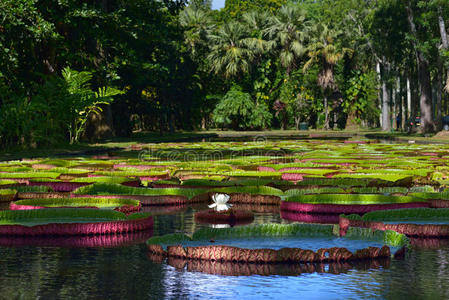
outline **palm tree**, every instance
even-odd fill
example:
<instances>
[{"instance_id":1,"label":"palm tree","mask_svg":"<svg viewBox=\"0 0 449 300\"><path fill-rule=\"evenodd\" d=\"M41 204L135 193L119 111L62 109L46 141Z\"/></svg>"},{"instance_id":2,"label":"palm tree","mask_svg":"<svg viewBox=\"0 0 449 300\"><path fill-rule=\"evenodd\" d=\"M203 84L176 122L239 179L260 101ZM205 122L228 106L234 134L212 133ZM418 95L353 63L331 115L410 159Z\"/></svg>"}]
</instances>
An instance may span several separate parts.
<instances>
[{"instance_id":1,"label":"palm tree","mask_svg":"<svg viewBox=\"0 0 449 300\"><path fill-rule=\"evenodd\" d=\"M193 59L201 59L205 52L207 48L207 39L208 35L212 29L211 19L208 11L200 8L191 7L189 6L182 11L179 16L179 20L181 25L185 28L184 35L184 40L192 55Z\"/></svg>"},{"instance_id":2,"label":"palm tree","mask_svg":"<svg viewBox=\"0 0 449 300\"><path fill-rule=\"evenodd\" d=\"M255 51L248 42L248 37L249 37L247 29L244 25L235 21L229 21L208 36L208 40L210 45L210 50L207 56L212 71L217 74L221 74L226 78L237 76L245 73L249 71L251 63L255 56Z\"/></svg>"},{"instance_id":3,"label":"palm tree","mask_svg":"<svg viewBox=\"0 0 449 300\"><path fill-rule=\"evenodd\" d=\"M340 49L336 44L336 40L341 33L342 32L329 28L326 24L319 23L312 28L314 33L310 43L307 48L308 60L303 67L304 72L314 64L318 64L320 69L318 76L318 84L323 91L324 98L325 120L324 129L329 129L328 95L337 89L334 76L334 68L338 61L343 58L345 53L350 50L345 48Z\"/></svg>"},{"instance_id":4,"label":"palm tree","mask_svg":"<svg viewBox=\"0 0 449 300\"><path fill-rule=\"evenodd\" d=\"M304 46L307 36L309 24L306 20L305 12L298 6L286 5L279 9L276 15L271 18L269 22L269 26L266 30L266 32L271 39L277 43L278 47L280 62L286 69L287 76L289 76L291 72L295 70L298 65L298 61L306 52L306 47Z\"/></svg>"},{"instance_id":5,"label":"palm tree","mask_svg":"<svg viewBox=\"0 0 449 300\"><path fill-rule=\"evenodd\" d=\"M244 26L245 26L248 33L248 37L244 41L246 45L254 51L256 55L261 56L266 53L272 50L272 49L277 43L274 41L267 40L268 36L267 36L266 32L268 28L267 20L270 18L270 14L266 12L252 11L251 12L245 13L242 17Z\"/></svg>"}]
</instances>

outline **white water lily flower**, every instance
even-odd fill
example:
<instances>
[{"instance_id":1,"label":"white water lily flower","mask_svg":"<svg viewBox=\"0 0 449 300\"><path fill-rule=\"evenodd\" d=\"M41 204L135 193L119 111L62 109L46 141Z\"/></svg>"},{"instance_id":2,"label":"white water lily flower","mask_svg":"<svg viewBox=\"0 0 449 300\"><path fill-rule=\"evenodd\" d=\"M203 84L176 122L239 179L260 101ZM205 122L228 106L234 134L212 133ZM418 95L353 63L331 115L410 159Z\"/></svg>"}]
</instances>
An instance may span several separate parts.
<instances>
[{"instance_id":1,"label":"white water lily flower","mask_svg":"<svg viewBox=\"0 0 449 300\"><path fill-rule=\"evenodd\" d=\"M209 205L209 208L215 208L216 211L225 211L229 209L232 205L227 203L229 201L230 197L229 195L225 194L215 194L212 196L212 200L215 202L213 204Z\"/></svg>"},{"instance_id":2,"label":"white water lily flower","mask_svg":"<svg viewBox=\"0 0 449 300\"><path fill-rule=\"evenodd\" d=\"M223 228L229 228L232 226L228 224L212 224L212 228L220 228L218 229Z\"/></svg>"}]
</instances>

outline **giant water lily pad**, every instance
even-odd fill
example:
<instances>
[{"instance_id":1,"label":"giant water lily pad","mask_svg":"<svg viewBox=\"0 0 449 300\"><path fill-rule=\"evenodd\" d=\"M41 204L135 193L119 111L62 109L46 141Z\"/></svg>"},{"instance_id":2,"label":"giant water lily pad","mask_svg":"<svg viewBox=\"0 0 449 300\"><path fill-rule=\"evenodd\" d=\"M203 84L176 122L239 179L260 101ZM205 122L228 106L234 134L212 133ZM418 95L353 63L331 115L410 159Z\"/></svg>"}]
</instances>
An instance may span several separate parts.
<instances>
[{"instance_id":1,"label":"giant water lily pad","mask_svg":"<svg viewBox=\"0 0 449 300\"><path fill-rule=\"evenodd\" d=\"M54 198L32 199L19 200L11 203L9 209L16 210L39 209L44 208L73 208L94 207L102 209L114 209L125 212L136 211L140 209L141 205L139 200L114 198L80 198Z\"/></svg>"},{"instance_id":2,"label":"giant water lily pad","mask_svg":"<svg viewBox=\"0 0 449 300\"><path fill-rule=\"evenodd\" d=\"M390 257L390 249L387 244L394 247L400 247L408 245L409 241L405 236L392 231L375 231L359 229L351 229L344 238L338 236L338 226L326 225L294 224L287 225L275 224L266 224L262 225L217 229L204 228L194 233L192 237L182 234L171 234L160 237L153 237L146 242L151 253L173 257L195 260L225 261L259 263L313 262L348 261Z\"/></svg>"},{"instance_id":3,"label":"giant water lily pad","mask_svg":"<svg viewBox=\"0 0 449 300\"><path fill-rule=\"evenodd\" d=\"M7 211L0 211L0 235L75 235L98 234L105 234L137 231L152 228L153 222L152 217L148 214L142 213L138 213L127 216L123 213L111 210L59 208L57 209L19 210Z\"/></svg>"},{"instance_id":4,"label":"giant water lily pad","mask_svg":"<svg viewBox=\"0 0 449 300\"><path fill-rule=\"evenodd\" d=\"M343 233L350 227L356 227L369 228L383 230L393 230L414 237L449 237L449 209L445 208L436 209L430 208L416 208L414 209L406 209L390 210L379 212L373 212L363 215L365 216L353 215L341 215L340 218L339 223Z\"/></svg>"},{"instance_id":5,"label":"giant water lily pad","mask_svg":"<svg viewBox=\"0 0 449 300\"><path fill-rule=\"evenodd\" d=\"M425 199L411 196L397 196L377 194L313 194L311 195L296 195L288 197L281 203L281 210L294 211L302 213L331 213L335 214L344 213L364 213L372 211L413 207L429 207L429 203Z\"/></svg>"}]
</instances>

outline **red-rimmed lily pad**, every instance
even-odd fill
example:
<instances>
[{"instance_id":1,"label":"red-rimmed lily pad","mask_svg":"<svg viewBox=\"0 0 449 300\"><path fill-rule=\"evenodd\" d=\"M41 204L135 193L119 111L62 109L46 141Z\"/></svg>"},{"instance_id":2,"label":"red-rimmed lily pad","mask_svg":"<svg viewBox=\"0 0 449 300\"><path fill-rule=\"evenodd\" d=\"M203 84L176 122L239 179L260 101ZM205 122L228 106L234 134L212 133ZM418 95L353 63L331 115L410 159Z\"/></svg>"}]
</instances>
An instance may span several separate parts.
<instances>
[{"instance_id":1,"label":"red-rimmed lily pad","mask_svg":"<svg viewBox=\"0 0 449 300\"><path fill-rule=\"evenodd\" d=\"M0 211L0 235L19 235L38 236L45 235L49 236L58 235L82 235L113 234L147 230L153 228L153 219L149 214L141 213L137 213L127 216L123 213L111 210L59 208L57 209L15 210L7 211Z\"/></svg>"},{"instance_id":2,"label":"red-rimmed lily pad","mask_svg":"<svg viewBox=\"0 0 449 300\"><path fill-rule=\"evenodd\" d=\"M449 237L449 209L445 208L436 209L430 208L411 208L409 209L390 210L379 212L372 212L363 216L355 215L341 215L339 221L341 234L345 234L346 230L351 227L370 228L374 230L392 230L404 234L408 236L422 238Z\"/></svg>"},{"instance_id":3,"label":"red-rimmed lily pad","mask_svg":"<svg viewBox=\"0 0 449 300\"><path fill-rule=\"evenodd\" d=\"M139 211L141 207L141 203L137 200L118 198L116 199L112 198L43 198L41 199L30 199L20 200L10 203L10 210L17 210L41 209L50 208L89 208L112 209L126 213L130 213Z\"/></svg>"},{"instance_id":4,"label":"red-rimmed lily pad","mask_svg":"<svg viewBox=\"0 0 449 300\"><path fill-rule=\"evenodd\" d=\"M150 227L148 230L133 232L116 234L94 235L72 236L0 236L0 246L5 247L47 247L70 248L98 248L96 247L106 248L123 247L143 243L154 234Z\"/></svg>"},{"instance_id":5,"label":"red-rimmed lily pad","mask_svg":"<svg viewBox=\"0 0 449 300\"><path fill-rule=\"evenodd\" d=\"M0 202L7 202L12 201L16 198L17 194L17 190L11 189L0 189Z\"/></svg>"},{"instance_id":6,"label":"red-rimmed lily pad","mask_svg":"<svg viewBox=\"0 0 449 300\"><path fill-rule=\"evenodd\" d=\"M407 246L409 242L405 236L391 231L384 232L359 229L351 230L346 238L338 238L338 226L326 225L298 224L283 225L279 224L263 224L265 225L226 228L218 229L204 228L194 233L192 237L182 234L171 234L160 237L154 237L147 241L148 250L153 254L166 256L170 259L179 258L191 260L229 262L256 263L311 263L346 262L350 261L371 260L377 258L391 258L390 249L386 244L395 247ZM293 243L314 247L318 250L289 247L282 248L283 243L289 245ZM350 246L353 252L344 247L333 246L329 248L321 247L325 244L332 245L343 245ZM247 244L247 248L241 248L237 245ZM370 246L365 245L383 245L382 247Z\"/></svg>"},{"instance_id":7,"label":"red-rimmed lily pad","mask_svg":"<svg viewBox=\"0 0 449 300\"><path fill-rule=\"evenodd\" d=\"M233 226L236 225L247 224L251 223L254 219L254 215L252 212L232 209L225 211L206 210L195 213L195 221L199 223L216 224L229 224Z\"/></svg>"},{"instance_id":8,"label":"red-rimmed lily pad","mask_svg":"<svg viewBox=\"0 0 449 300\"><path fill-rule=\"evenodd\" d=\"M311 195L298 195L286 198L281 204L281 210L305 213L316 213L339 214L343 213L350 214L361 214L373 211L406 208L429 207L429 203L424 199L416 197L406 196L396 196L377 194L315 194Z\"/></svg>"}]
</instances>

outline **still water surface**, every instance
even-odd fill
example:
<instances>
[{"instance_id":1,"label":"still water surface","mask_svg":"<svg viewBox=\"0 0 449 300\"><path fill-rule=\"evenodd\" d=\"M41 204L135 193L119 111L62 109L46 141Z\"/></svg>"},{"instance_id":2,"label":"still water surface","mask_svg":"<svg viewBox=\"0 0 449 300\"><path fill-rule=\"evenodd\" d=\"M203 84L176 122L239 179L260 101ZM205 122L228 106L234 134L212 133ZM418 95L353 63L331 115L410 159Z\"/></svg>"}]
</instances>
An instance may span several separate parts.
<instances>
[{"instance_id":1,"label":"still water surface","mask_svg":"<svg viewBox=\"0 0 449 300\"><path fill-rule=\"evenodd\" d=\"M16 246L27 244L22 241L12 241L9 246L0 246L0 299L151 299L321 299L449 299L449 246L443 245L434 250L413 250L404 261L394 260L383 266L372 266L343 268L337 272L328 266L315 269L310 272L303 271L286 275L271 275L231 276L215 275L197 271L189 272L187 267L178 269L164 262L158 263L151 260L145 247L142 243L110 248L91 248L49 247L50 242L40 241L31 241L42 246ZM171 215L157 216L155 221L154 236L179 231L190 233L205 225L194 224L192 209L176 211ZM279 218L279 213L256 214L255 223L287 223ZM128 244L129 240L124 239L124 245ZM137 240L142 240L142 236L137 236Z\"/></svg>"}]
</instances>

